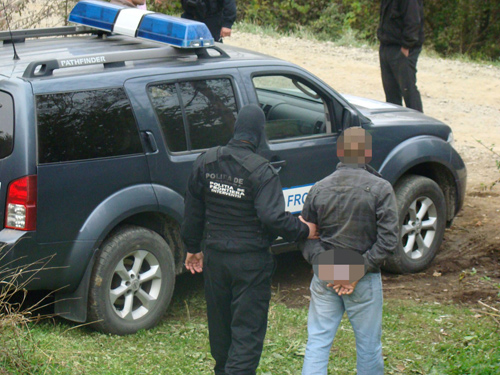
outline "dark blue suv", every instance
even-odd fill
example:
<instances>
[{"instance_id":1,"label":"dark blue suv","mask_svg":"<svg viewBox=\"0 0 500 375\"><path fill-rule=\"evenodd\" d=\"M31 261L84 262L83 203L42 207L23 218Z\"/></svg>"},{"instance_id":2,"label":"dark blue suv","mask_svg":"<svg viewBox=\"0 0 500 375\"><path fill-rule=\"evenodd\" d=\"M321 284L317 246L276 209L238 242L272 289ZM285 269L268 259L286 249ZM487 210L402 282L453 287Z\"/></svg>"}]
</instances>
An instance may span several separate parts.
<instances>
[{"instance_id":1,"label":"dark blue suv","mask_svg":"<svg viewBox=\"0 0 500 375\"><path fill-rule=\"evenodd\" d=\"M123 335L154 326L161 318L170 302L177 274L183 271L183 247L178 232L184 209L183 197L192 162L206 149L229 141L238 110L247 103L258 103L265 112L267 140L258 151L278 169L288 211L299 213L310 186L336 169L336 138L345 127L361 126L372 134L374 154L372 164L396 189L401 226L399 250L384 268L394 272L418 272L429 265L439 248L446 228L463 205L467 170L454 148L451 127L418 112L389 104L339 94L322 81L301 68L290 63L242 49L216 44L201 31L203 37L179 37L178 27L200 29L200 24L133 9L124 24L121 7L97 1L82 0L73 12L82 24L94 14L105 18L89 24L98 28L72 27L1 32L0 68L0 275L22 266L25 277L35 276L27 286L31 289L56 290L56 312L76 322L90 321L99 330ZM131 36L117 35L119 24L132 27ZM277 242L276 249L291 249L291 245ZM184 48L169 47L156 41L165 41ZM13 60L13 43L21 60ZM175 38L166 33L177 29Z\"/></svg>"}]
</instances>

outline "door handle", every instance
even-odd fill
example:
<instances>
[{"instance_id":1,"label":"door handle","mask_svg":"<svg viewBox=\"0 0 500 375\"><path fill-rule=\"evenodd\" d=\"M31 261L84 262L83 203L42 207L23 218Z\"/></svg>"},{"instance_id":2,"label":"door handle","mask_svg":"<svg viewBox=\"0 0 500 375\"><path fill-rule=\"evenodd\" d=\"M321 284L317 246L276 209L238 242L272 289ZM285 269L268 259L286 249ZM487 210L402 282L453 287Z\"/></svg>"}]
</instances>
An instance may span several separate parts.
<instances>
[{"instance_id":1,"label":"door handle","mask_svg":"<svg viewBox=\"0 0 500 375\"><path fill-rule=\"evenodd\" d=\"M143 137L147 146L148 150L147 151L148 154L153 154L159 151L158 150L158 149L156 141L154 136L152 132L150 131L144 131L143 133Z\"/></svg>"},{"instance_id":2,"label":"door handle","mask_svg":"<svg viewBox=\"0 0 500 375\"><path fill-rule=\"evenodd\" d=\"M270 163L278 172L280 171L282 167L286 166L287 163L286 160L275 160L270 162Z\"/></svg>"}]
</instances>

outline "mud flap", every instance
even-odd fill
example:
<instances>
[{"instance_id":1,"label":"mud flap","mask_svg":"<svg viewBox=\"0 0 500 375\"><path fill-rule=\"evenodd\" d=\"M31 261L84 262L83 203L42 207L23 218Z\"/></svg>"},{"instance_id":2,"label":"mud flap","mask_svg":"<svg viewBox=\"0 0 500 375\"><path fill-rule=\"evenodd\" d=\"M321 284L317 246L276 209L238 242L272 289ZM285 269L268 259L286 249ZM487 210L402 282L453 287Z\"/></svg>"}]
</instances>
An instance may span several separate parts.
<instances>
[{"instance_id":1,"label":"mud flap","mask_svg":"<svg viewBox=\"0 0 500 375\"><path fill-rule=\"evenodd\" d=\"M65 293L59 292L55 293L55 303L54 310L56 315L68 320L80 323L86 322L87 318L87 311L89 283L95 260L96 249L86 269L83 277L77 289L71 293Z\"/></svg>"}]
</instances>

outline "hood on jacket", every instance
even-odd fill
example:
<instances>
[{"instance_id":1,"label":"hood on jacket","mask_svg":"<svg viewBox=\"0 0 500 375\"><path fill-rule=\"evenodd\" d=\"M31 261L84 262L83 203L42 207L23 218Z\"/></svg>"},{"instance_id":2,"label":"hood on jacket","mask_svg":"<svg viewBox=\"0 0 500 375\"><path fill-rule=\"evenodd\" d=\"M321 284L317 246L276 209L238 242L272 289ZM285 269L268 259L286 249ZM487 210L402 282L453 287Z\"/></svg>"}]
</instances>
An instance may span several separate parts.
<instances>
[{"instance_id":1,"label":"hood on jacket","mask_svg":"<svg viewBox=\"0 0 500 375\"><path fill-rule=\"evenodd\" d=\"M252 104L242 107L235 122L235 127L233 139L241 141L246 141L252 144L253 146L258 147L261 141L264 137L265 114L259 106Z\"/></svg>"}]
</instances>

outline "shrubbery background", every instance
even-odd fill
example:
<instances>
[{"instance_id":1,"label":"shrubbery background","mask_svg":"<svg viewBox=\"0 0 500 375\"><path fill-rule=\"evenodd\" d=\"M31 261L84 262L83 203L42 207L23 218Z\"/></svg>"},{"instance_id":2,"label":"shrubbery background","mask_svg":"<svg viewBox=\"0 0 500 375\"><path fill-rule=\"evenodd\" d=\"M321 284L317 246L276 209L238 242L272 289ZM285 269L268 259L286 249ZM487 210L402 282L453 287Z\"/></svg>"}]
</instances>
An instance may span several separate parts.
<instances>
[{"instance_id":1,"label":"shrubbery background","mask_svg":"<svg viewBox=\"0 0 500 375\"><path fill-rule=\"evenodd\" d=\"M354 33L357 39L371 43L376 43L376 33L379 17L380 0L237 0L238 20L273 28L280 32L292 32L300 29L313 33L318 39L335 41L347 32ZM500 62L500 0L424 0L426 42L425 48L435 51L444 57L460 54L476 59ZM67 13L78 0L14 0L5 2L7 13L11 18L15 18L19 21L10 26L14 28L26 28L39 24L41 20L58 15L63 19L67 19ZM168 14L181 14L180 0L147 0L148 9L164 12ZM0 29L7 30L3 6L0 10ZM40 3L36 13L30 12L29 4Z\"/></svg>"},{"instance_id":2,"label":"shrubbery background","mask_svg":"<svg viewBox=\"0 0 500 375\"><path fill-rule=\"evenodd\" d=\"M280 31L288 32L303 28L310 30L320 39L337 40L349 29L355 32L359 39L376 44L376 32L378 24L380 1L366 0L237 0L238 12L238 20L272 27ZM443 56L463 54L475 59L500 61L500 0L424 0L426 42L425 47L434 50ZM181 12L180 1L172 1L161 6L153 5L158 10L169 12Z\"/></svg>"}]
</instances>

